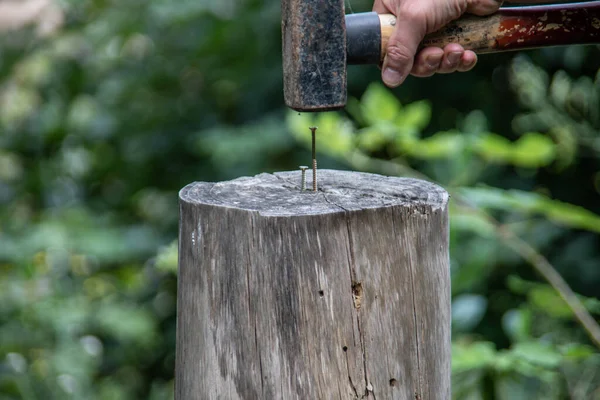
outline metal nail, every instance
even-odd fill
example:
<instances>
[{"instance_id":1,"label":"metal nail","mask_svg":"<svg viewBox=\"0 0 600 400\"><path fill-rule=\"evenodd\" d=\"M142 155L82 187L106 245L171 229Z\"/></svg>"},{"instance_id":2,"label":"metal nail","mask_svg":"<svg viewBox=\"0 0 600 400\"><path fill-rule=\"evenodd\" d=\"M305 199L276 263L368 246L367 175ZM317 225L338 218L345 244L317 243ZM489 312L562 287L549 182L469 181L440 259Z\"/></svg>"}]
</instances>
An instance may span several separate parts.
<instances>
[{"instance_id":1,"label":"metal nail","mask_svg":"<svg viewBox=\"0 0 600 400\"><path fill-rule=\"evenodd\" d=\"M306 170L310 167L306 166L299 166L300 170L302 171L301 186L301 190L304 191L306 190Z\"/></svg>"},{"instance_id":2,"label":"metal nail","mask_svg":"<svg viewBox=\"0 0 600 400\"><path fill-rule=\"evenodd\" d=\"M312 138L312 158L313 180L313 191L316 192L317 190L317 170L316 149L316 133L317 127L310 127Z\"/></svg>"}]
</instances>

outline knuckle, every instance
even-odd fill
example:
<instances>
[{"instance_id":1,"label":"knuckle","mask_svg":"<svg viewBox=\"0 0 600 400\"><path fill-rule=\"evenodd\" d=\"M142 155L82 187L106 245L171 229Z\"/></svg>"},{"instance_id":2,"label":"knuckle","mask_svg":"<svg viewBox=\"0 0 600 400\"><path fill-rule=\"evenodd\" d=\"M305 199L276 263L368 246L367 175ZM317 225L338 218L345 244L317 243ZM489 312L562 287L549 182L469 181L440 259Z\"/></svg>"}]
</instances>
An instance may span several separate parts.
<instances>
[{"instance_id":1,"label":"knuckle","mask_svg":"<svg viewBox=\"0 0 600 400\"><path fill-rule=\"evenodd\" d=\"M388 44L387 55L389 60L396 64L405 64L412 61L413 57L409 49L404 45L398 42Z\"/></svg>"},{"instance_id":2,"label":"knuckle","mask_svg":"<svg viewBox=\"0 0 600 400\"><path fill-rule=\"evenodd\" d=\"M504 1L499 0L473 0L469 8L469 12L476 15L482 16L491 14L497 11Z\"/></svg>"},{"instance_id":3,"label":"knuckle","mask_svg":"<svg viewBox=\"0 0 600 400\"><path fill-rule=\"evenodd\" d=\"M425 22L427 19L427 14L426 10L421 7L405 7L399 11L400 16L404 19L410 21L421 22Z\"/></svg>"}]
</instances>

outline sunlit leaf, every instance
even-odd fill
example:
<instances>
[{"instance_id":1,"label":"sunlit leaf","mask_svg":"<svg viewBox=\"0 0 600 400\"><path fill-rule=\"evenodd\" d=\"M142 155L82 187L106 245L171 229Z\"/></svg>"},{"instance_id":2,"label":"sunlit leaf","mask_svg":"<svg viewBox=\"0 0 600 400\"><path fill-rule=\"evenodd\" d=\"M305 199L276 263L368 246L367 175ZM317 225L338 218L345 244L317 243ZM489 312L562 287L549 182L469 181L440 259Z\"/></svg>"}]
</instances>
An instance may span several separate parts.
<instances>
[{"instance_id":1,"label":"sunlit leaf","mask_svg":"<svg viewBox=\"0 0 600 400\"><path fill-rule=\"evenodd\" d=\"M167 246L161 249L157 255L156 260L156 265L157 269L161 270L166 272L177 273L178 263L178 243L179 242L175 241Z\"/></svg>"},{"instance_id":2,"label":"sunlit leaf","mask_svg":"<svg viewBox=\"0 0 600 400\"><path fill-rule=\"evenodd\" d=\"M317 127L316 139L318 143L317 151L336 156L343 156L353 149L353 134L354 130L350 122L337 113L333 112L317 113L313 114L307 113L300 113L289 111L287 117L287 125L293 136L307 146L311 145L311 134L310 127Z\"/></svg>"},{"instance_id":3,"label":"sunlit leaf","mask_svg":"<svg viewBox=\"0 0 600 400\"><path fill-rule=\"evenodd\" d=\"M400 101L395 97L391 91L379 83L371 83L361 98L362 117L371 125L375 125L384 121L393 121L398 117L402 107Z\"/></svg>"},{"instance_id":4,"label":"sunlit leaf","mask_svg":"<svg viewBox=\"0 0 600 400\"><path fill-rule=\"evenodd\" d=\"M495 228L492 223L478 212L460 207L455 207L451 205L450 214L450 221L451 225L455 231L467 231L475 233L481 236L490 238L495 237Z\"/></svg>"},{"instance_id":5,"label":"sunlit leaf","mask_svg":"<svg viewBox=\"0 0 600 400\"><path fill-rule=\"evenodd\" d=\"M396 125L400 127L411 128L415 130L420 131L427 127L431 119L431 112L432 114L431 105L426 101L417 101L405 105L396 120Z\"/></svg>"},{"instance_id":6,"label":"sunlit leaf","mask_svg":"<svg viewBox=\"0 0 600 400\"><path fill-rule=\"evenodd\" d=\"M453 343L452 348L452 369L453 373L474 369L485 368L492 365L497 353L493 343L486 342L480 341L482 342L466 343Z\"/></svg>"},{"instance_id":7,"label":"sunlit leaf","mask_svg":"<svg viewBox=\"0 0 600 400\"><path fill-rule=\"evenodd\" d=\"M506 191L501 189L486 187L488 188L479 187L481 188L463 188L459 189L460 193L467 197L469 201L483 208L525 213L535 215L541 215L556 223L572 228L578 229L582 229L600 233L600 217L592 212L581 207L555 200L549 198L540 194L515 190L510 190Z\"/></svg>"},{"instance_id":8,"label":"sunlit leaf","mask_svg":"<svg viewBox=\"0 0 600 400\"><path fill-rule=\"evenodd\" d=\"M431 159L446 159L454 156L464 148L464 136L456 132L441 132L425 139L411 141L404 144L404 149L406 153L415 158L430 160Z\"/></svg>"},{"instance_id":9,"label":"sunlit leaf","mask_svg":"<svg viewBox=\"0 0 600 400\"><path fill-rule=\"evenodd\" d=\"M556 152L555 146L551 139L546 136L535 133L527 133L515 142L511 142L507 139L501 136L492 133L488 133L478 137L474 144L474 151L486 160L491 162L512 164L521 167L534 168L550 164L554 160Z\"/></svg>"},{"instance_id":10,"label":"sunlit leaf","mask_svg":"<svg viewBox=\"0 0 600 400\"><path fill-rule=\"evenodd\" d=\"M348 97L347 104L345 108L346 111L356 123L357 125L362 126L366 126L369 124L365 120L362 113L362 108L360 100L354 97Z\"/></svg>"},{"instance_id":11,"label":"sunlit leaf","mask_svg":"<svg viewBox=\"0 0 600 400\"><path fill-rule=\"evenodd\" d=\"M512 157L512 163L517 166L534 168L544 166L549 164L555 159L555 147L551 139L544 135L537 133L526 133L515 143L514 150Z\"/></svg>"},{"instance_id":12,"label":"sunlit leaf","mask_svg":"<svg viewBox=\"0 0 600 400\"><path fill-rule=\"evenodd\" d=\"M388 136L384 134L384 130L377 128L379 127L374 126L361 130L357 138L357 146L362 149L369 151L375 151L381 149L388 141Z\"/></svg>"}]
</instances>

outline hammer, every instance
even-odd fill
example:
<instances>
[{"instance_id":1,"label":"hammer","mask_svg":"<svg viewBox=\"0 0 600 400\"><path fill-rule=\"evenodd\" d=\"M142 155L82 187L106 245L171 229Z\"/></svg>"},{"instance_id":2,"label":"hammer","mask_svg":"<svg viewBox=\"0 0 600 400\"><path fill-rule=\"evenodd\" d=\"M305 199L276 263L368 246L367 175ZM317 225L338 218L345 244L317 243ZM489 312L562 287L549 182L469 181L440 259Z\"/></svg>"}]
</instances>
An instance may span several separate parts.
<instances>
[{"instance_id":1,"label":"hammer","mask_svg":"<svg viewBox=\"0 0 600 400\"><path fill-rule=\"evenodd\" d=\"M379 15L372 12L345 15L344 0L282 0L282 31L284 95L286 105L294 110L309 112L337 110L345 107L347 99L347 65L372 64L381 65L387 49L387 43L394 29L396 18L390 14ZM600 0L591 2L519 7L505 7L490 16L482 17L466 15L426 37L421 43L422 47L434 46L443 48L447 44L456 43L479 54L530 49L561 45L600 43Z\"/></svg>"}]
</instances>

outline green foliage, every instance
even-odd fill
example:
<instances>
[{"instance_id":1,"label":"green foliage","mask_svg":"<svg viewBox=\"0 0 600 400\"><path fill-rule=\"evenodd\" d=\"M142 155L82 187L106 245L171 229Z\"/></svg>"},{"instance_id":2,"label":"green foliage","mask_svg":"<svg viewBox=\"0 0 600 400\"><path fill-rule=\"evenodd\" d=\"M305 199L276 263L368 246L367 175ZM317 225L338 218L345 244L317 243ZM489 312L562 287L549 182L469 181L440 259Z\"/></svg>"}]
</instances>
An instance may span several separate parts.
<instances>
[{"instance_id":1,"label":"green foliage","mask_svg":"<svg viewBox=\"0 0 600 400\"><path fill-rule=\"evenodd\" d=\"M67 24L50 37L38 38L28 29L0 36L0 259L0 399L169 399L173 386L177 247L170 244L177 238L177 190L195 180L218 180L265 168L282 169L283 153L294 147L294 141L282 131L281 117L268 115L280 108L279 102L255 101L279 94L280 59L277 54L278 44L263 37L277 38L280 34L278 3L266 5L255 1L225 2L184 1L174 5L161 0L141 1L61 1ZM232 127L253 118L262 121L241 134Z\"/></svg>"},{"instance_id":2,"label":"green foliage","mask_svg":"<svg viewBox=\"0 0 600 400\"><path fill-rule=\"evenodd\" d=\"M555 318L566 319L573 319L573 313L564 300L553 288L548 285L532 282L525 281L517 276L510 276L507 281L507 286L515 293L522 295L527 296L531 309L543 312L549 316ZM600 314L600 300L579 295L579 299L589 312L595 314Z\"/></svg>"},{"instance_id":3,"label":"green foliage","mask_svg":"<svg viewBox=\"0 0 600 400\"><path fill-rule=\"evenodd\" d=\"M248 1L146 1L62 0L66 23L54 35L39 39L29 28L0 36L0 342L0 399L170 399L173 394L177 256L177 191L195 180L214 181L295 167L309 160L310 126L318 126L319 165L397 175L428 176L452 192L450 237L453 305L453 396L458 399L524 399L593 398L600 393L600 358L562 298L507 247L487 214L538 249L571 284L588 311L597 317L600 307L594 293L600 283L599 208L600 73L597 69L598 49L575 46L507 56L482 56L475 72L420 80L410 78L395 92L380 85L378 68L349 71L350 97L345 113L300 114L287 111L282 103L279 2ZM349 12L367 11L373 1L346 2Z\"/></svg>"},{"instance_id":4,"label":"green foliage","mask_svg":"<svg viewBox=\"0 0 600 400\"><path fill-rule=\"evenodd\" d=\"M537 133L526 133L514 143L503 137L495 134L488 134L480 138L474 144L476 152L486 161L510 164L520 167L529 168L535 168L549 165L555 158L556 149L552 139L544 135Z\"/></svg>"},{"instance_id":5,"label":"green foliage","mask_svg":"<svg viewBox=\"0 0 600 400\"><path fill-rule=\"evenodd\" d=\"M513 190L503 190L492 188L478 188L461 188L458 192L462 195L471 203L486 209L500 210L514 212L521 212L526 216L530 216L541 215L549 220L572 228L590 230L588 231L600 233L600 217L586 209L566 203L550 199L545 196L536 193Z\"/></svg>"}]
</instances>

